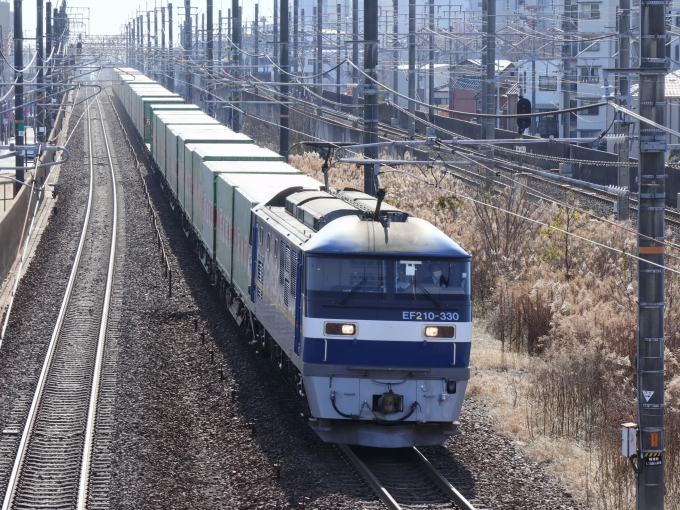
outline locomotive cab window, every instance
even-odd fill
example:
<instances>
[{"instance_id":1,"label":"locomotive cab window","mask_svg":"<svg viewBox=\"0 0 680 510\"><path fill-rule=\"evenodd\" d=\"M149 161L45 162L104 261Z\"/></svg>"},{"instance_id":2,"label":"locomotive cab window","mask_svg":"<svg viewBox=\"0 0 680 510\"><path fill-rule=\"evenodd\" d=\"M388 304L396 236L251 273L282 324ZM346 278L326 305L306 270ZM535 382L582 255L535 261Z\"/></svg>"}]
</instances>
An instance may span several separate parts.
<instances>
[{"instance_id":1,"label":"locomotive cab window","mask_svg":"<svg viewBox=\"0 0 680 510\"><path fill-rule=\"evenodd\" d=\"M309 256L307 260L306 287L308 298L322 304L349 306L369 305L373 307L403 305L414 306L446 306L448 302L454 307L461 301L469 300L470 288L470 262L465 260L422 259L416 260L366 258L348 258Z\"/></svg>"}]
</instances>

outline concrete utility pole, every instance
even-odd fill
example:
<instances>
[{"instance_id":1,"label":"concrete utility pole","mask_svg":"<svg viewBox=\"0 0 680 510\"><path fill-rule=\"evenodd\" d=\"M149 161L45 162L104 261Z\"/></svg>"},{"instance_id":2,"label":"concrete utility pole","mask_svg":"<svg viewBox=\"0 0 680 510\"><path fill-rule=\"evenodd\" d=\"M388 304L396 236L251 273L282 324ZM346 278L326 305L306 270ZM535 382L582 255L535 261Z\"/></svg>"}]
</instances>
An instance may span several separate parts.
<instances>
[{"instance_id":1,"label":"concrete utility pole","mask_svg":"<svg viewBox=\"0 0 680 510\"><path fill-rule=\"evenodd\" d=\"M495 83L496 75L495 54L496 0L483 0L482 3L483 10L482 31L485 35L485 51L482 52L482 70L483 74L482 85L482 113L487 114L494 114L495 110ZM481 123L481 139L493 139L495 136L495 123L494 118L482 118ZM485 149L487 158L494 160L494 149L491 147ZM495 165L491 162L489 169L493 171Z\"/></svg>"},{"instance_id":2,"label":"concrete utility pole","mask_svg":"<svg viewBox=\"0 0 680 510\"><path fill-rule=\"evenodd\" d=\"M282 84L280 88L281 95L280 114L280 155L285 157L288 161L289 141L289 134L288 130L289 124L289 109L287 105L288 99L289 88L287 84L289 80L289 9L288 0L281 0L280 9L281 34L280 43L280 66L282 70L280 80Z\"/></svg>"},{"instance_id":3,"label":"concrete utility pole","mask_svg":"<svg viewBox=\"0 0 680 510\"><path fill-rule=\"evenodd\" d=\"M43 67L44 51L43 28L43 21L44 11L43 0L37 0L37 25L36 29L37 55L36 65L38 73L37 72L36 110L36 128L35 139L37 143L43 143L45 139L45 130L44 107L45 94L43 85L44 81L44 71Z\"/></svg>"},{"instance_id":4,"label":"concrete utility pole","mask_svg":"<svg viewBox=\"0 0 680 510\"><path fill-rule=\"evenodd\" d=\"M137 68L136 47L136 23L133 21L131 21L131 67Z\"/></svg>"},{"instance_id":5,"label":"concrete utility pole","mask_svg":"<svg viewBox=\"0 0 680 510\"><path fill-rule=\"evenodd\" d=\"M24 145L25 141L24 110L23 61L23 39L22 16L22 0L14 0L14 44L15 42L14 67L16 69L15 102L15 145ZM21 168L16 170L16 179L20 182L15 183L15 195L19 192L25 177L23 167L25 163L25 150L16 151L15 166Z\"/></svg>"},{"instance_id":6,"label":"concrete utility pole","mask_svg":"<svg viewBox=\"0 0 680 510\"><path fill-rule=\"evenodd\" d=\"M408 124L408 131L409 139L413 139L415 135L415 94L417 81L417 77L415 69L416 57L416 0L409 0L409 24L408 47L408 99L409 97L408 106L409 115Z\"/></svg>"},{"instance_id":7,"label":"concrete utility pole","mask_svg":"<svg viewBox=\"0 0 680 510\"><path fill-rule=\"evenodd\" d=\"M619 113L618 134L626 136L624 141L617 144L618 160L620 164L618 171L618 186L630 189L629 142L628 138L630 127L630 123L625 114ZM624 69L630 68L630 0L619 0L620 9L619 24L619 68ZM619 104L627 108L630 104L630 86L628 73L620 73L619 78ZM618 199L617 220L627 220L630 216L629 196L619 195Z\"/></svg>"},{"instance_id":8,"label":"concrete utility pole","mask_svg":"<svg viewBox=\"0 0 680 510\"><path fill-rule=\"evenodd\" d=\"M378 92L377 77L378 51L378 0L364 0L364 71L366 75L364 82L364 144L370 144L377 143L378 113L377 96ZM364 192L375 197L377 189L377 171L380 165L366 164L364 168ZM364 158L377 159L378 153L377 148L367 146L364 150Z\"/></svg>"},{"instance_id":9,"label":"concrete utility pole","mask_svg":"<svg viewBox=\"0 0 680 510\"><path fill-rule=\"evenodd\" d=\"M434 0L429 0L429 28L430 32L429 39L429 73L428 96L428 103L430 106L428 114L429 114L429 122L436 123L435 115L435 111L433 107L434 103L434 61L435 57L434 44L434 30L435 26L434 21Z\"/></svg>"},{"instance_id":10,"label":"concrete utility pole","mask_svg":"<svg viewBox=\"0 0 680 510\"><path fill-rule=\"evenodd\" d=\"M640 260L638 264L638 324L637 377L639 444L637 488L637 510L659 510L664 508L664 460L665 438L664 409L664 247L649 239L664 240L666 132L640 121L639 198L638 229L638 249ZM640 0L640 47L639 114L661 125L666 125L665 80L669 63L666 57L666 3L653 0Z\"/></svg>"},{"instance_id":11,"label":"concrete utility pole","mask_svg":"<svg viewBox=\"0 0 680 510\"><path fill-rule=\"evenodd\" d=\"M172 3L168 3L168 71L168 89L172 92L174 92L174 66L173 61L174 57L173 46L173 7Z\"/></svg>"}]
</instances>

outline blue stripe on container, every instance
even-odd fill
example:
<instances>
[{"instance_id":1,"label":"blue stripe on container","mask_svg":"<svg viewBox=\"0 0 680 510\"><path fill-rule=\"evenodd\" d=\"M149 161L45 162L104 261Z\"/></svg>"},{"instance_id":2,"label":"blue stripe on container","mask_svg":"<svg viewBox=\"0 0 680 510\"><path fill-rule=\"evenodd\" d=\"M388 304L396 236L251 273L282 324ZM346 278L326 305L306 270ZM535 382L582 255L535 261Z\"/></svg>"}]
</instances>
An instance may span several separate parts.
<instances>
[{"instance_id":1,"label":"blue stripe on container","mask_svg":"<svg viewBox=\"0 0 680 510\"><path fill-rule=\"evenodd\" d=\"M305 338L302 358L305 363L342 364L343 365L393 367L405 366L412 367L469 367L471 342L456 342L456 363L452 366L454 342L423 342L354 340L328 339L327 360L323 362L326 346L324 338Z\"/></svg>"}]
</instances>

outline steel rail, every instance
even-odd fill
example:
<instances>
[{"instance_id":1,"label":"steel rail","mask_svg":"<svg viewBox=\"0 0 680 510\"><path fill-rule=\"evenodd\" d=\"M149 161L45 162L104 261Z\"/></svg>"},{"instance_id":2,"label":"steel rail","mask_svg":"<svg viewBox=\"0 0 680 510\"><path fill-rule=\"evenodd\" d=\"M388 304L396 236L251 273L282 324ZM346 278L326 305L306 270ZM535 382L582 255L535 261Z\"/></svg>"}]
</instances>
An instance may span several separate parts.
<instances>
[{"instance_id":1,"label":"steel rail","mask_svg":"<svg viewBox=\"0 0 680 510\"><path fill-rule=\"evenodd\" d=\"M113 222L111 238L111 244L103 309L98 339L96 358L93 375L90 399L81 467L77 506L77 510L85 510L87 501L87 493L89 478L90 465L99 392L99 386L104 353L104 349L113 281L117 234L117 199L116 182L110 148L99 98L97 97L96 102L102 127L105 146L111 174L113 195ZM90 164L92 164L92 153L90 149Z\"/></svg>"},{"instance_id":2,"label":"steel rail","mask_svg":"<svg viewBox=\"0 0 680 510\"><path fill-rule=\"evenodd\" d=\"M92 205L93 194L94 166L92 162L91 137L90 138L90 179L87 205L80 239L70 276L55 326L50 341L43 366L38 381L31 406L28 414L15 460L1 510L10 510L16 490L20 472L27 449L30 434L34 424L38 408L42 398L43 392L56 347L59 336L75 281L87 233ZM87 103L88 119L89 123L89 103Z\"/></svg>"},{"instance_id":3,"label":"steel rail","mask_svg":"<svg viewBox=\"0 0 680 510\"><path fill-rule=\"evenodd\" d=\"M87 205L80 239L62 303L48 348L23 431L1 510L10 510L17 502L24 467L30 454L28 448L39 419L38 415L44 400L51 372L57 356L58 348L69 311L78 274L81 269L81 262L93 212L94 190L94 161L90 109L93 103L87 101L86 108L88 123L88 141L90 178ZM83 450L83 459L87 459L85 468L80 462L81 471L78 500L80 505L81 494L87 495L87 490L82 488L83 480L82 471L89 472L89 462L96 415L97 395L103 357L103 349L112 284L113 265L115 252L117 213L115 182L113 174L113 166L105 133L104 132L109 163L111 170L114 202L113 207L112 243L107 272L106 292L99 327L99 337L97 345L90 389L89 411L86 426L85 444ZM88 476L84 477L86 485ZM73 482L78 483L77 477ZM100 117L103 121L100 108Z\"/></svg>"},{"instance_id":4,"label":"steel rail","mask_svg":"<svg viewBox=\"0 0 680 510\"><path fill-rule=\"evenodd\" d=\"M418 463L428 476L438 487L443 493L447 496L462 510L475 510L475 507L460 494L446 478L438 471L416 447L413 447L416 459Z\"/></svg>"},{"instance_id":5,"label":"steel rail","mask_svg":"<svg viewBox=\"0 0 680 510\"><path fill-rule=\"evenodd\" d=\"M364 463L356 455L346 444L339 444L338 446L353 466L376 493L378 496L388 508L390 510L402 510L402 508L393 498L387 490Z\"/></svg>"},{"instance_id":6,"label":"steel rail","mask_svg":"<svg viewBox=\"0 0 680 510\"><path fill-rule=\"evenodd\" d=\"M428 478L436 485L438 489L456 505L461 510L475 510L475 508L427 459L417 448L413 447L411 450L417 464ZM337 444L350 463L358 472L383 502L389 510L402 510L402 506L397 502L384 485L375 475L371 470L352 450L347 444Z\"/></svg>"}]
</instances>

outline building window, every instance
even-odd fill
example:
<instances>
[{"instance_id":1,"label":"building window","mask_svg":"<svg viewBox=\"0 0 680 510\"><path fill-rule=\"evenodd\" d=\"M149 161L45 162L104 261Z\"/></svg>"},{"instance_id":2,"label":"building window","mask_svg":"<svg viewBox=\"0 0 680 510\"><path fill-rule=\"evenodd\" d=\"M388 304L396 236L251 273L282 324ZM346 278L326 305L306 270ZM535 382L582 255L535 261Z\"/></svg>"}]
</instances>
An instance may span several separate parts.
<instances>
[{"instance_id":1,"label":"building window","mask_svg":"<svg viewBox=\"0 0 680 510\"><path fill-rule=\"evenodd\" d=\"M579 45L579 51L582 52L596 52L600 50L600 43L598 42L586 41L582 41Z\"/></svg>"},{"instance_id":2,"label":"building window","mask_svg":"<svg viewBox=\"0 0 680 510\"><path fill-rule=\"evenodd\" d=\"M600 7L599 3L585 3L580 5L580 19L592 20L596 20L600 19Z\"/></svg>"},{"instance_id":3,"label":"building window","mask_svg":"<svg viewBox=\"0 0 680 510\"><path fill-rule=\"evenodd\" d=\"M580 130L580 137L583 138L594 138L599 136L600 132L596 130Z\"/></svg>"},{"instance_id":4,"label":"building window","mask_svg":"<svg viewBox=\"0 0 680 510\"><path fill-rule=\"evenodd\" d=\"M592 107L585 110L583 110L579 113L582 115L594 116L599 115L599 107ZM597 104L600 102L597 100L581 100L580 102L580 106L587 106L595 104Z\"/></svg>"},{"instance_id":5,"label":"building window","mask_svg":"<svg viewBox=\"0 0 680 510\"><path fill-rule=\"evenodd\" d=\"M546 76L539 76L539 91L557 91L557 76L550 76L544 75Z\"/></svg>"},{"instance_id":6,"label":"building window","mask_svg":"<svg viewBox=\"0 0 680 510\"><path fill-rule=\"evenodd\" d=\"M594 84L599 84L599 68L595 67L581 67L580 70L579 83Z\"/></svg>"}]
</instances>

